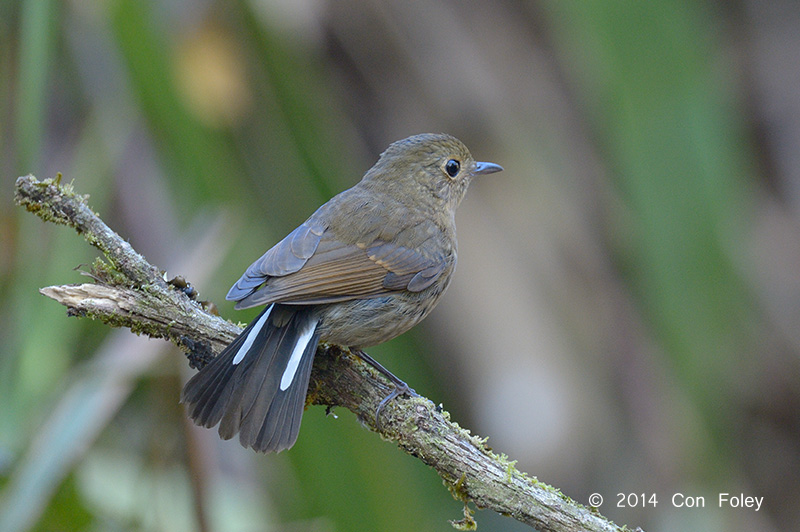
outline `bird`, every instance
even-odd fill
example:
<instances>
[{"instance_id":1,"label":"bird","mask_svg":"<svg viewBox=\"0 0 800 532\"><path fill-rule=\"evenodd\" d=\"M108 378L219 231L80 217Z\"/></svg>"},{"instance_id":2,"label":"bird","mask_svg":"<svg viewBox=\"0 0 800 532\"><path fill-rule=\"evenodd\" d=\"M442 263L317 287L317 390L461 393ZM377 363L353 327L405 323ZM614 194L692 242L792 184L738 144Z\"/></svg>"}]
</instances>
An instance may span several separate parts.
<instances>
[{"instance_id":1,"label":"bird","mask_svg":"<svg viewBox=\"0 0 800 532\"><path fill-rule=\"evenodd\" d=\"M230 344L187 382L180 397L194 423L210 429L219 424L218 433L224 440L239 435L239 443L258 452L279 452L293 446L298 437L314 357L319 341L346 346L389 375L397 388L381 404L411 389L361 350L389 340L412 328L430 313L451 281L457 260L455 213L474 177L504 170L496 163L476 162L463 142L448 134L417 134L391 144L357 184L333 197L294 230L250 265L230 290L225 299L236 301L235 310L265 305L264 309Z\"/></svg>"}]
</instances>

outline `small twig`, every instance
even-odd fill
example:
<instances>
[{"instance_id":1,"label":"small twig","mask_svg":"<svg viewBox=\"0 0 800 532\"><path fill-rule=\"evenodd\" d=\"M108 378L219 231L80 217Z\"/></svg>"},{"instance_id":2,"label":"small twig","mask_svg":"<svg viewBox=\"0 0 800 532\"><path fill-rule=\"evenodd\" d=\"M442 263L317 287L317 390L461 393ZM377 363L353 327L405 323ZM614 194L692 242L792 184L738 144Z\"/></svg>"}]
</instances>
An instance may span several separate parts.
<instances>
[{"instance_id":1,"label":"small twig","mask_svg":"<svg viewBox=\"0 0 800 532\"><path fill-rule=\"evenodd\" d=\"M71 226L102 252L108 263L96 263L92 273L99 283L45 287L40 292L67 306L69 314L98 319L114 327L129 327L133 332L169 339L188 351L191 364L200 368L242 330L226 321L205 311L203 306L166 282L161 273L107 226L87 205L86 197L75 194L71 187L54 180L39 181L29 175L16 181L16 202L46 220ZM495 454L478 438L449 420L449 414L422 396L392 401L383 411L380 432L383 437L396 442L401 449L435 469L457 499L510 516L539 530L557 532L630 530L618 526L595 511L577 503L553 488L517 470L513 461ZM322 344L315 359L308 399L313 404L345 407L353 412L376 433L374 414L379 403L394 385L344 348ZM453 525L462 528L475 527L467 507L463 519Z\"/></svg>"}]
</instances>

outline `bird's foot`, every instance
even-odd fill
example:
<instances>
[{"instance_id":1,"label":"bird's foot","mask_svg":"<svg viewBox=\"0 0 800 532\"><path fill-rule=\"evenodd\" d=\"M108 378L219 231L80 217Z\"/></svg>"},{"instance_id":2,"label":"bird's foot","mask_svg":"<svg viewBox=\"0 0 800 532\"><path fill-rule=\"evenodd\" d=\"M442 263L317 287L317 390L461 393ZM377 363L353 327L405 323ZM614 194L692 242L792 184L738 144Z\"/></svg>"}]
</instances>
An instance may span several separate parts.
<instances>
[{"instance_id":1,"label":"bird's foot","mask_svg":"<svg viewBox=\"0 0 800 532\"><path fill-rule=\"evenodd\" d=\"M385 406L394 399L400 396L418 397L419 395L403 381L397 377L382 365L366 353L360 350L352 350L353 353L363 360L389 379L393 383L395 387L379 404L375 413L375 424L378 431L382 430L380 419L380 415Z\"/></svg>"},{"instance_id":2,"label":"bird's foot","mask_svg":"<svg viewBox=\"0 0 800 532\"><path fill-rule=\"evenodd\" d=\"M375 421L377 430L380 432L382 429L380 418L380 413L385 406L394 399L400 396L416 397L420 396L403 381L394 382L395 387L379 404L375 413Z\"/></svg>"}]
</instances>

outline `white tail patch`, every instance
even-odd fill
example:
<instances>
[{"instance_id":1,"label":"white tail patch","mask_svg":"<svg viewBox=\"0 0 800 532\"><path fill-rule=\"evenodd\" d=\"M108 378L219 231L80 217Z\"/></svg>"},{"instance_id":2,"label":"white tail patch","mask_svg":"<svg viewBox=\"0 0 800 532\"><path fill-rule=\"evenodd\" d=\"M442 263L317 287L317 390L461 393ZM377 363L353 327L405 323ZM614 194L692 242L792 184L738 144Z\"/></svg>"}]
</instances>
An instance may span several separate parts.
<instances>
[{"instance_id":1,"label":"white tail patch","mask_svg":"<svg viewBox=\"0 0 800 532\"><path fill-rule=\"evenodd\" d=\"M263 327L265 322L271 313L271 311L274 306L273 303L261 316L254 327L249 332L244 342L240 347L235 356L232 362L233 365L238 365L244 358L250 349L256 337Z\"/></svg>"},{"instance_id":2,"label":"white tail patch","mask_svg":"<svg viewBox=\"0 0 800 532\"><path fill-rule=\"evenodd\" d=\"M315 320L308 323L304 329L300 333L280 382L280 390L285 391L292 383L298 368L301 360L310 340L314 333L319 320Z\"/></svg>"}]
</instances>

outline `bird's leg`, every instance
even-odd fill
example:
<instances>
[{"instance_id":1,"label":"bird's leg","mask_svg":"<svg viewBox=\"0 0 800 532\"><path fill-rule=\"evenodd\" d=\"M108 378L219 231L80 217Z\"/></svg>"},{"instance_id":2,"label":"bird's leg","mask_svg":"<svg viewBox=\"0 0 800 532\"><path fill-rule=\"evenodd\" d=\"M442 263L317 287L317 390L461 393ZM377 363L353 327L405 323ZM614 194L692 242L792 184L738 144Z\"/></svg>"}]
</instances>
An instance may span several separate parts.
<instances>
[{"instance_id":1,"label":"bird's leg","mask_svg":"<svg viewBox=\"0 0 800 532\"><path fill-rule=\"evenodd\" d=\"M381 364L362 350L354 349L350 351L389 379L395 386L394 390L387 395L379 404L376 410L376 426L379 432L381 429L380 414L385 405L397 397L402 395L406 395L417 398L418 394L403 381L393 374Z\"/></svg>"}]
</instances>

